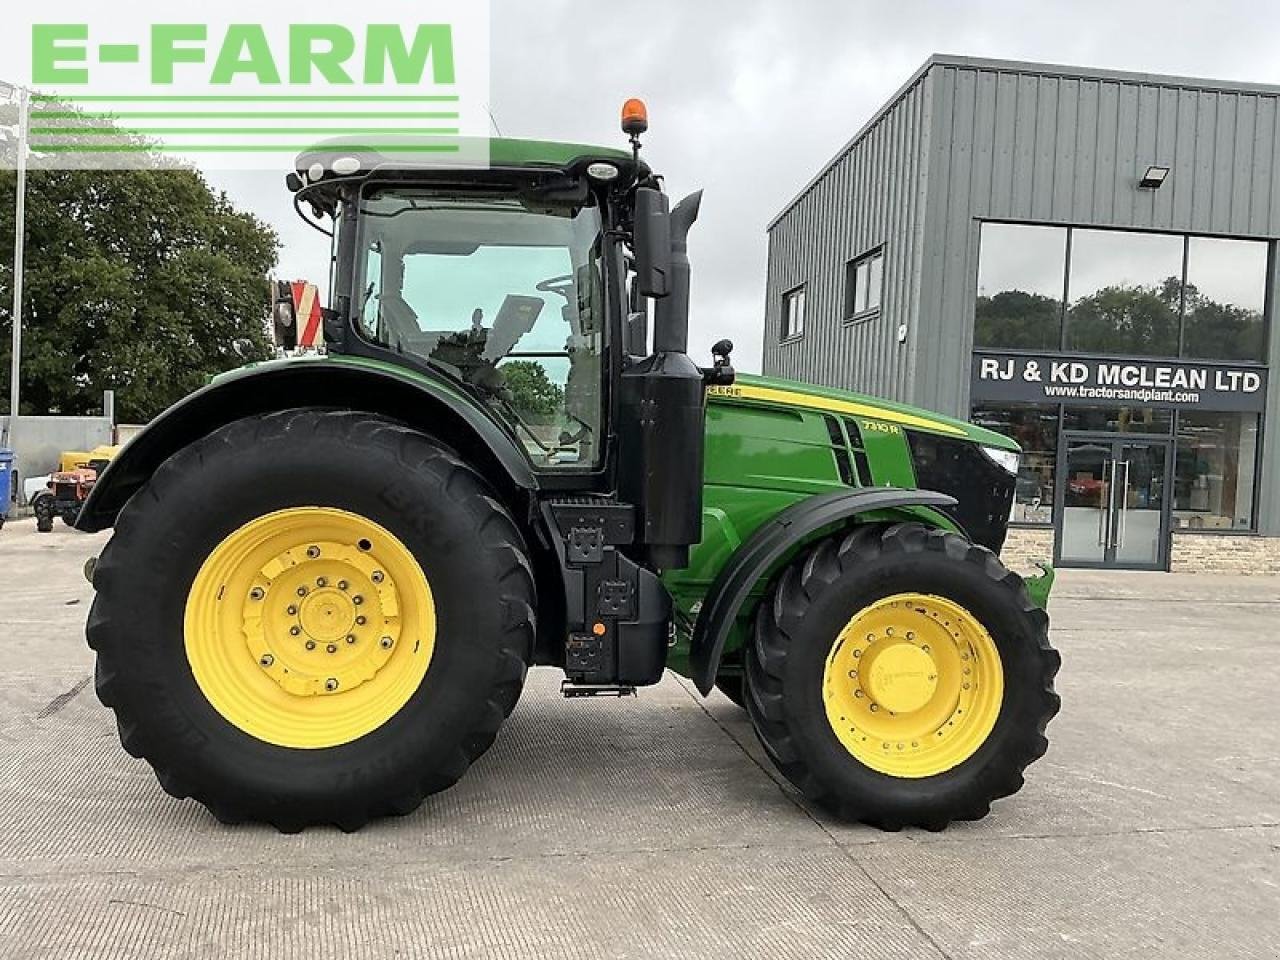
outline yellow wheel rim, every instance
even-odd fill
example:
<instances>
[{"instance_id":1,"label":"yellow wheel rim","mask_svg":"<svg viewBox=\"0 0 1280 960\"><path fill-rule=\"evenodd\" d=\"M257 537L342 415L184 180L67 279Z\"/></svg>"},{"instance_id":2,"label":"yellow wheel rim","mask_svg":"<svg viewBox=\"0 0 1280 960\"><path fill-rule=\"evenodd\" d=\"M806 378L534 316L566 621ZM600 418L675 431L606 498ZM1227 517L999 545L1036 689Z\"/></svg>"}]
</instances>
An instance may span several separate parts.
<instances>
[{"instance_id":1,"label":"yellow wheel rim","mask_svg":"<svg viewBox=\"0 0 1280 960\"><path fill-rule=\"evenodd\" d=\"M354 514L332 508L302 507L275 512L247 523L226 537L207 557L192 583L184 613L185 652L198 686L210 704L231 724L261 740L287 748L324 748L354 741L390 721L419 687L429 667L437 632L431 587L418 562L400 540L378 524Z\"/></svg>"},{"instance_id":2,"label":"yellow wheel rim","mask_svg":"<svg viewBox=\"0 0 1280 960\"><path fill-rule=\"evenodd\" d=\"M958 766L975 753L993 730L1003 699L1003 671L997 647L982 623L963 607L943 597L906 592L884 598L858 611L840 632L827 659L823 679L823 696L827 719L840 742L858 761L879 772L904 779L933 776Z\"/></svg>"}]
</instances>

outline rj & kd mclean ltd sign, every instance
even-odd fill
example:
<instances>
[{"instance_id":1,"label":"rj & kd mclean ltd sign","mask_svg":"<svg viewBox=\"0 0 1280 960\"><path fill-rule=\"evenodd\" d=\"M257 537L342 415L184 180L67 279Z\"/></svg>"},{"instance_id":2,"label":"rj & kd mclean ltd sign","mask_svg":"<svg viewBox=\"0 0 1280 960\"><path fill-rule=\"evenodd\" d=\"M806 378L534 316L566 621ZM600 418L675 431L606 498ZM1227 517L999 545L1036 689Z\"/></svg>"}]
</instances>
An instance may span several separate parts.
<instances>
[{"instance_id":1,"label":"rj & kd mclean ltd sign","mask_svg":"<svg viewBox=\"0 0 1280 960\"><path fill-rule=\"evenodd\" d=\"M1261 368L1228 364L1075 357L1036 356L1019 354L983 353L974 355L971 374L971 396L974 401L1057 403L1076 405L1105 405L1118 404L1250 412L1262 412L1266 399L1267 371Z\"/></svg>"}]
</instances>

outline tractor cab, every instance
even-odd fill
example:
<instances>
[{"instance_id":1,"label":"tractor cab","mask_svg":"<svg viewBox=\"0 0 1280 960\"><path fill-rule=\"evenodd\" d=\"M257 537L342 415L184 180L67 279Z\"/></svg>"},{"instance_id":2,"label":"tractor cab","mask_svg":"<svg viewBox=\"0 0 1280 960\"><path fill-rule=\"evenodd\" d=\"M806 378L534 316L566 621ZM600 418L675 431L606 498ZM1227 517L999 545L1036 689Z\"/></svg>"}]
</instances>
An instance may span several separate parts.
<instances>
[{"instance_id":1,"label":"tractor cab","mask_svg":"<svg viewBox=\"0 0 1280 960\"><path fill-rule=\"evenodd\" d=\"M466 172L465 181L448 165L409 169L393 155L322 146L301 156L290 183L315 212L332 215L336 225L335 270L328 330L331 350L355 355L394 356L397 362L424 367L460 386L513 430L536 467L548 470L590 470L601 465L606 375L619 330L614 323L623 295L625 256L618 231L630 228L629 198L648 169L623 152L554 143L531 143L492 141L492 169Z\"/></svg>"}]
</instances>

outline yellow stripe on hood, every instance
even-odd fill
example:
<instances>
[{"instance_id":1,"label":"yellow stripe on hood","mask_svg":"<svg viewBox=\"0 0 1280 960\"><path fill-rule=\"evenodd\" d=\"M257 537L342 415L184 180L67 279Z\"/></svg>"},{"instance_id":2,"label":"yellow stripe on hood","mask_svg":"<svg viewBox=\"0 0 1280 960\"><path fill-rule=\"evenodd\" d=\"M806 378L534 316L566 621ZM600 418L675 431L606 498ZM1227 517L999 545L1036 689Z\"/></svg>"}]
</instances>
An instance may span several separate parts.
<instances>
[{"instance_id":1,"label":"yellow stripe on hood","mask_svg":"<svg viewBox=\"0 0 1280 960\"><path fill-rule=\"evenodd\" d=\"M724 387L709 387L709 395L771 402L787 405L863 417L958 436L967 436L965 431L950 424L928 418L862 403L755 385L744 384Z\"/></svg>"}]
</instances>

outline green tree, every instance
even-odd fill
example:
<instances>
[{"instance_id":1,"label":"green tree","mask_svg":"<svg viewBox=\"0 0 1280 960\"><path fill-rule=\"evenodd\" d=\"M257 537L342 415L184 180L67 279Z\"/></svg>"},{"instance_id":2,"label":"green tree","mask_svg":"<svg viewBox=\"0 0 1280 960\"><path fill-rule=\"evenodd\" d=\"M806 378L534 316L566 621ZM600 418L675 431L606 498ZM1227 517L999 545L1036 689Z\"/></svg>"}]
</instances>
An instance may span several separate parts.
<instances>
[{"instance_id":1,"label":"green tree","mask_svg":"<svg viewBox=\"0 0 1280 960\"><path fill-rule=\"evenodd\" d=\"M551 417L564 407L564 390L549 379L544 368L538 363L525 360L514 360L501 365L506 385L512 396L512 403L516 410L524 415L534 417Z\"/></svg>"},{"instance_id":2,"label":"green tree","mask_svg":"<svg viewBox=\"0 0 1280 960\"><path fill-rule=\"evenodd\" d=\"M115 389L119 419L142 423L204 383L213 374L271 355L267 319L267 275L276 263L278 241L273 231L252 215L236 210L224 194L215 194L198 172L155 164L148 170L33 170L28 176L22 380L22 413L84 414L100 410L102 390ZM0 171L0 395L8 396L15 185L12 141L0 143L8 168Z\"/></svg>"},{"instance_id":3,"label":"green tree","mask_svg":"<svg viewBox=\"0 0 1280 960\"><path fill-rule=\"evenodd\" d=\"M1056 349L1059 343L1061 316L1061 302L1057 299L1018 290L1000 291L993 296L979 296L976 303L975 322L975 343L979 346L1033 349Z\"/></svg>"},{"instance_id":4,"label":"green tree","mask_svg":"<svg viewBox=\"0 0 1280 960\"><path fill-rule=\"evenodd\" d=\"M1068 312L1068 346L1073 349L1109 353L1126 353L1157 356L1177 355L1181 283L1177 277L1169 277L1160 286L1138 285L1119 285L1106 287L1073 303Z\"/></svg>"},{"instance_id":5,"label":"green tree","mask_svg":"<svg viewBox=\"0 0 1280 960\"><path fill-rule=\"evenodd\" d=\"M1261 312L1233 304L1214 301L1200 292L1196 285L1188 283L1185 288L1186 303L1185 330L1185 352L1186 356L1228 360L1266 360L1266 345L1265 326Z\"/></svg>"}]
</instances>

